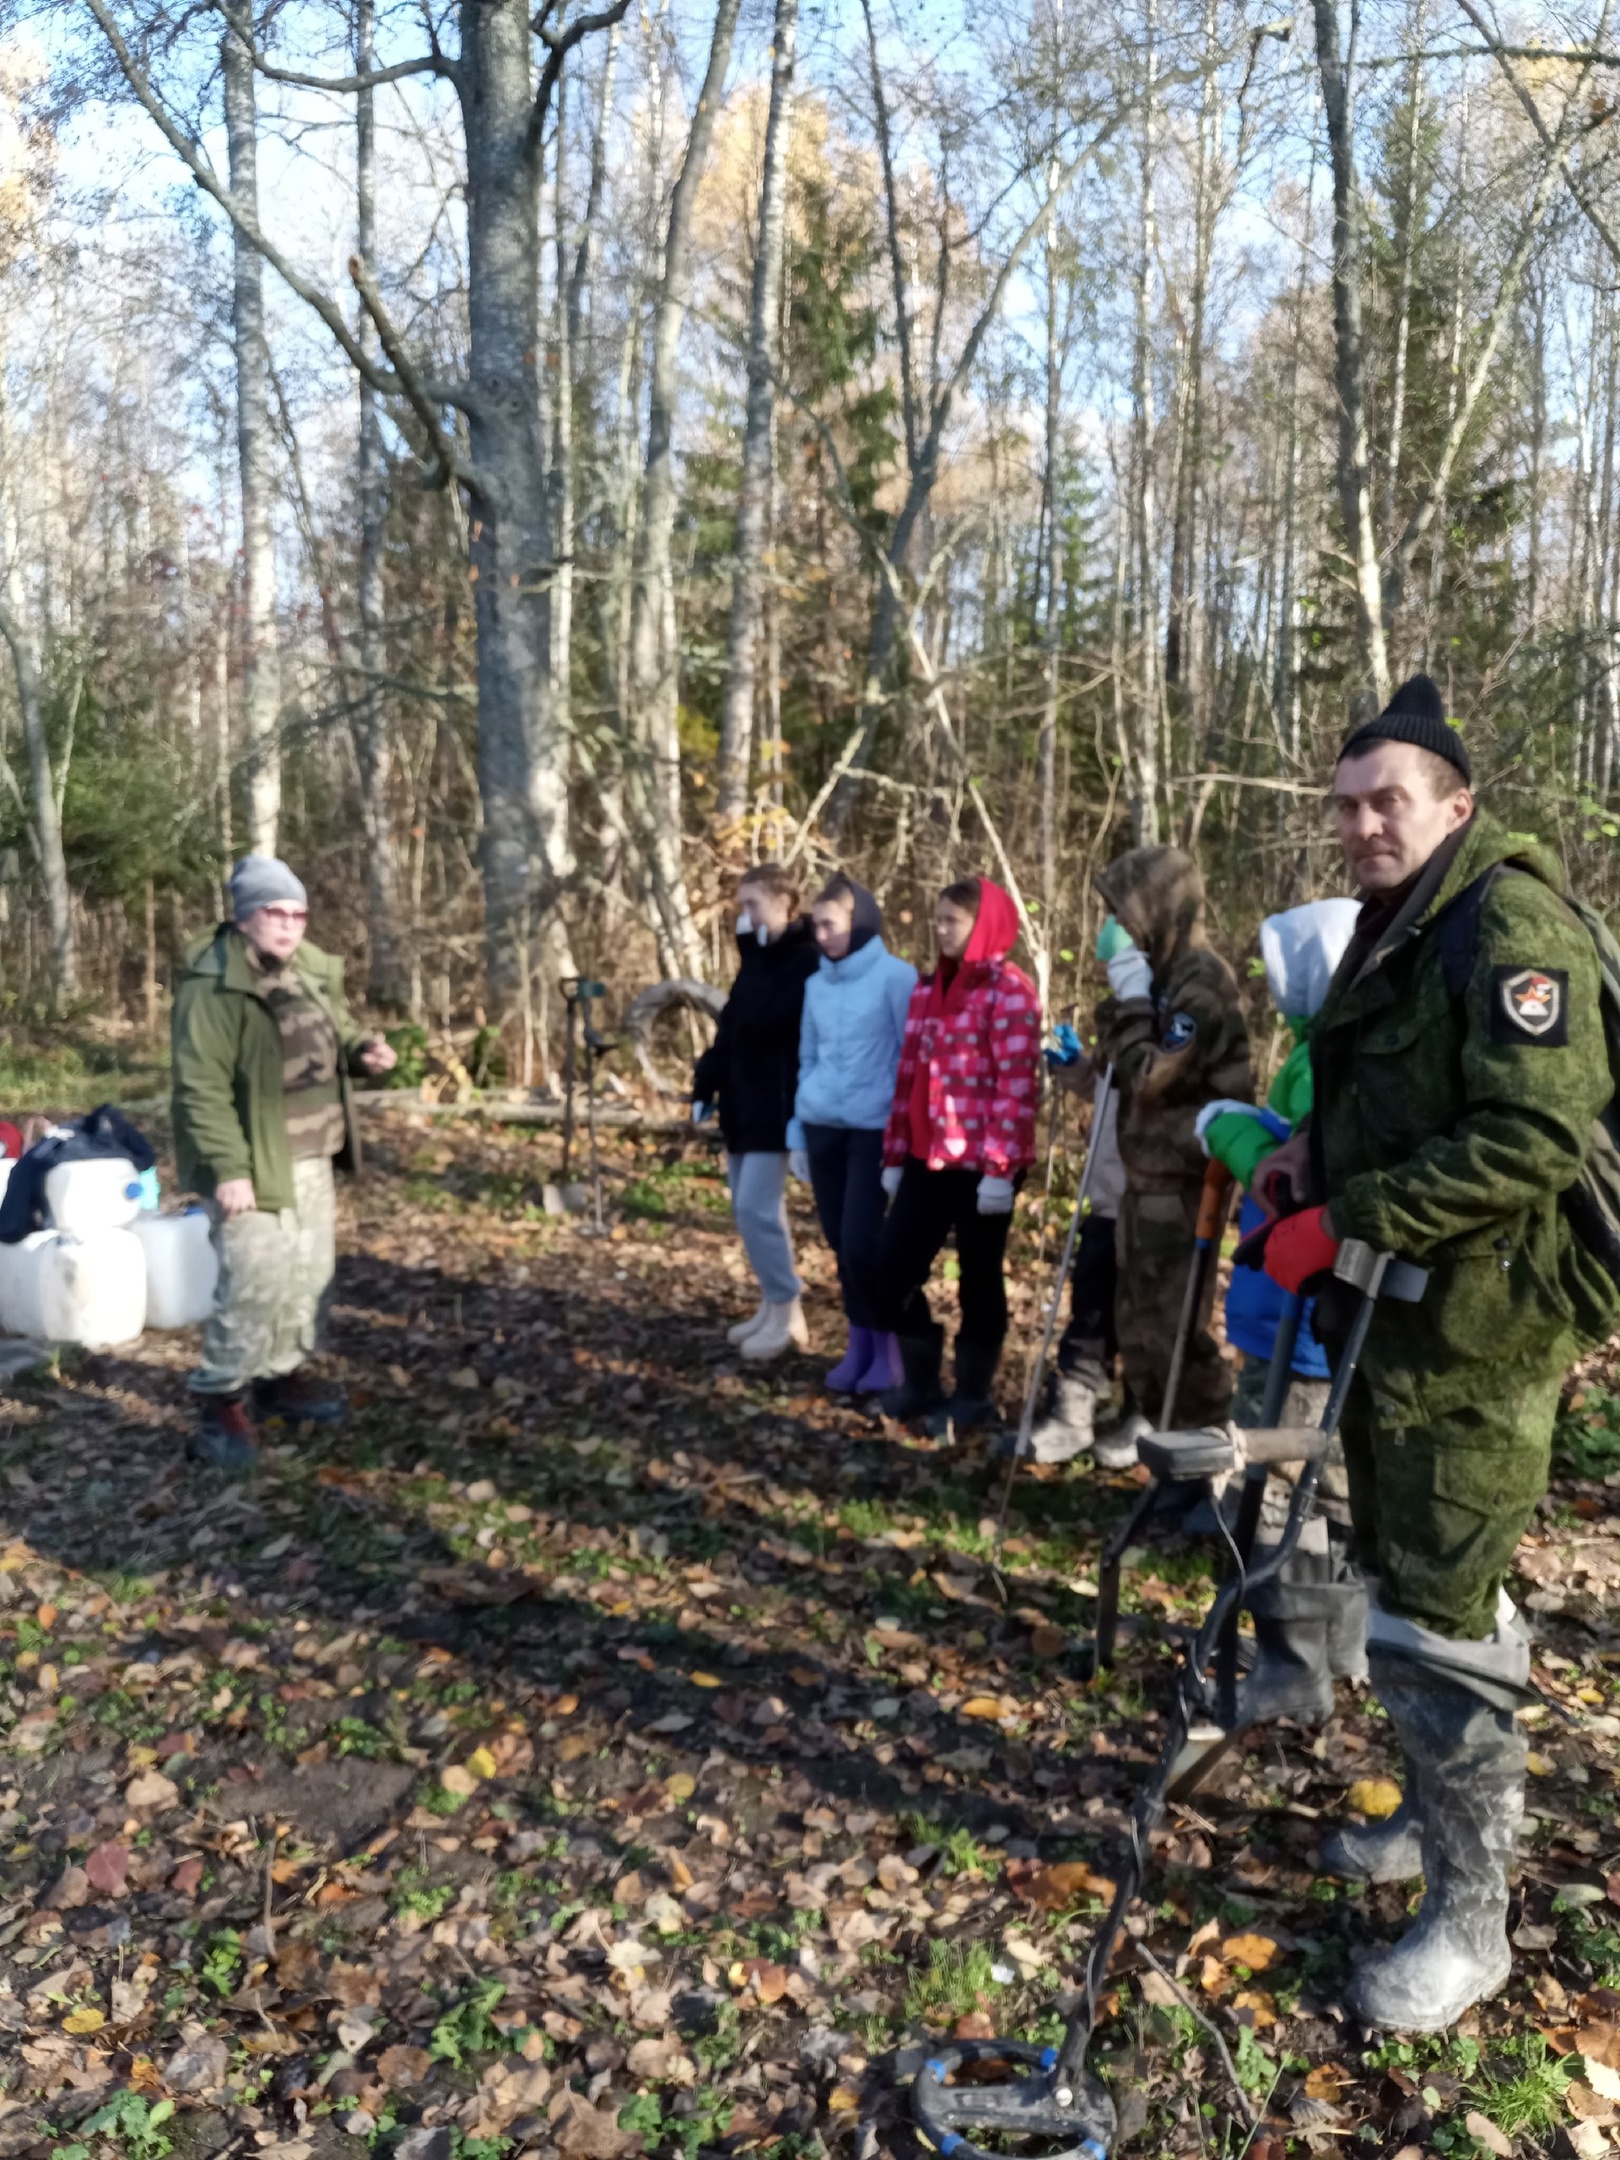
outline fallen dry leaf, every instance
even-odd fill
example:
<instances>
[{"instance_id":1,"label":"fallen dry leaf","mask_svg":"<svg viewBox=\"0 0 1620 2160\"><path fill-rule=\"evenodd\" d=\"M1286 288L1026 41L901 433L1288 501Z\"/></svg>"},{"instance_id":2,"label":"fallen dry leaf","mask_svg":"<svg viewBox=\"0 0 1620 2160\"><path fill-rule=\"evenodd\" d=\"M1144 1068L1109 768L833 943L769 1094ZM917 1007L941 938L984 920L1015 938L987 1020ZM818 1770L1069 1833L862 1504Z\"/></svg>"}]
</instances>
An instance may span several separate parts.
<instances>
[{"instance_id":1,"label":"fallen dry leaf","mask_svg":"<svg viewBox=\"0 0 1620 2160\"><path fill-rule=\"evenodd\" d=\"M1389 1778L1373 1777L1356 1780L1350 1784L1346 1797L1349 1807L1372 1820L1383 1820L1394 1814L1401 1804L1403 1795L1400 1787Z\"/></svg>"},{"instance_id":2,"label":"fallen dry leaf","mask_svg":"<svg viewBox=\"0 0 1620 2160\"><path fill-rule=\"evenodd\" d=\"M1111 1903L1117 1888L1113 1880L1098 1874L1084 1861L1053 1863L1024 1880L1018 1887L1018 1894L1041 1910L1060 1911L1083 1897L1092 1897Z\"/></svg>"},{"instance_id":3,"label":"fallen dry leaf","mask_svg":"<svg viewBox=\"0 0 1620 2160\"><path fill-rule=\"evenodd\" d=\"M1256 1933L1247 1933L1228 1938L1221 1944L1221 1956L1229 1963L1245 1966L1252 1972L1265 1972L1279 1954L1278 1945L1272 1938Z\"/></svg>"}]
</instances>

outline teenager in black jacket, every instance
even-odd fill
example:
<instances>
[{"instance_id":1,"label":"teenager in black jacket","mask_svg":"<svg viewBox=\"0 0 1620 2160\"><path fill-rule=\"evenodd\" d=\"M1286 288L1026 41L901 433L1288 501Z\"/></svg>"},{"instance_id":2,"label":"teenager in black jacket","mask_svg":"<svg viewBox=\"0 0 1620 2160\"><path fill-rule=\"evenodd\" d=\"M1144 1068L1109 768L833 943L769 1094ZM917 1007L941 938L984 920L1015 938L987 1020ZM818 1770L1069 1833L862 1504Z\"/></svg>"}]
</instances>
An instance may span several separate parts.
<instances>
[{"instance_id":1,"label":"teenager in black jacket","mask_svg":"<svg viewBox=\"0 0 1620 2160\"><path fill-rule=\"evenodd\" d=\"M693 1081L694 1118L699 1121L717 1104L736 1224L761 1289L758 1311L727 1332L746 1359L764 1362L808 1341L784 1202L788 1162L787 1124L793 1113L798 1074L800 1024L806 983L820 963L811 920L799 914L800 888L788 870L770 862L748 869L739 884L737 929L741 964L720 1017L715 1041L698 1062Z\"/></svg>"}]
</instances>

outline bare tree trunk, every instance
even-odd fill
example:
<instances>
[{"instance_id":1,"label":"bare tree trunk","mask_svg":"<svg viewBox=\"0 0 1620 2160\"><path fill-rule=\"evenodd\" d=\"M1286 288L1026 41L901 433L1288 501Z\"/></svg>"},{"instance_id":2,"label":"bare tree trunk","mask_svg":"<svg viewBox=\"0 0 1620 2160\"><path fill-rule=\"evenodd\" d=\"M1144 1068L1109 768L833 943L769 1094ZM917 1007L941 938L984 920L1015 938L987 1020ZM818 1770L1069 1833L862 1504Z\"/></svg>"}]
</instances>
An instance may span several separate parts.
<instances>
[{"instance_id":1,"label":"bare tree trunk","mask_svg":"<svg viewBox=\"0 0 1620 2160\"><path fill-rule=\"evenodd\" d=\"M401 941L399 877L390 804L392 753L389 719L380 684L386 661L383 548L386 495L383 443L376 390L363 374L359 378L358 486L359 490L359 549L357 589L361 681L355 703L361 814L367 855L368 995L371 1002L398 1012L408 1007L411 989ZM366 80L356 98L357 251L368 269L375 269L375 186L374 87ZM373 71L375 0L356 0L355 73L364 79ZM362 347L375 360L378 356L376 330L364 307L357 328Z\"/></svg>"},{"instance_id":2,"label":"bare tree trunk","mask_svg":"<svg viewBox=\"0 0 1620 2160\"><path fill-rule=\"evenodd\" d=\"M1382 521L1386 531L1394 527L1402 453L1417 214L1417 158L1423 88L1421 54L1424 32L1424 10L1421 0L1413 30L1414 50L1408 73L1408 111L1404 145L1404 169L1397 221L1398 280L1396 302L1396 330L1383 493Z\"/></svg>"},{"instance_id":3,"label":"bare tree trunk","mask_svg":"<svg viewBox=\"0 0 1620 2160\"><path fill-rule=\"evenodd\" d=\"M551 542L546 467L538 396L540 246L528 11L522 0L462 0L458 87L467 120L470 373L468 432L474 469L488 477L473 492L470 550L478 635L478 772L483 821L480 845L485 904L486 964L492 1001L527 1046L530 990L536 947L533 912L554 910L573 867L568 819L568 744L557 735L552 695L550 597Z\"/></svg>"},{"instance_id":4,"label":"bare tree trunk","mask_svg":"<svg viewBox=\"0 0 1620 2160\"><path fill-rule=\"evenodd\" d=\"M728 631L727 671L722 699L716 813L718 825L735 827L746 809L765 560L765 540L771 491L775 357L782 291L791 106L798 0L776 0L771 91L765 138L757 246L752 279L745 432L733 586Z\"/></svg>"},{"instance_id":5,"label":"bare tree trunk","mask_svg":"<svg viewBox=\"0 0 1620 2160\"><path fill-rule=\"evenodd\" d=\"M1139 770L1143 800L1138 822L1144 842L1158 840L1159 747L1163 693L1160 675L1157 510L1155 488L1156 425L1151 328L1151 281L1156 252L1155 152L1156 0L1148 0L1146 23L1146 76L1140 166L1140 238L1135 284L1135 344L1133 368L1133 444L1135 472L1135 560L1139 678Z\"/></svg>"},{"instance_id":6,"label":"bare tree trunk","mask_svg":"<svg viewBox=\"0 0 1620 2160\"><path fill-rule=\"evenodd\" d=\"M249 752L250 844L257 853L276 854L281 807L279 720L281 692L276 613L276 577L270 512L274 489L268 385L269 356L265 330L262 254L240 228L233 225L233 337L236 375L238 460L242 526L242 599L240 641L244 712ZM258 220L256 109L252 17L246 10L228 6L221 55L230 182L233 198Z\"/></svg>"},{"instance_id":7,"label":"bare tree trunk","mask_svg":"<svg viewBox=\"0 0 1620 2160\"><path fill-rule=\"evenodd\" d=\"M693 216L697 191L709 156L741 0L718 0L707 69L695 107L682 166L671 197L660 286L654 312L643 501L632 602L630 710L626 732L629 756L627 798L643 852L642 869L664 970L675 977L700 973L703 958L684 882L680 745L678 731L679 663L672 539L677 505L673 447L679 341L690 297Z\"/></svg>"},{"instance_id":8,"label":"bare tree trunk","mask_svg":"<svg viewBox=\"0 0 1620 2160\"><path fill-rule=\"evenodd\" d=\"M53 1005L59 1010L79 994L79 974L71 895L63 848L58 794L47 735L41 665L37 643L23 621L12 521L8 518L3 600L0 604L0 631L11 651L25 749L30 769L31 835L43 884L50 935Z\"/></svg>"},{"instance_id":9,"label":"bare tree trunk","mask_svg":"<svg viewBox=\"0 0 1620 2160\"><path fill-rule=\"evenodd\" d=\"M1046 939L1054 939L1057 883L1056 751L1061 652L1061 592L1064 569L1060 493L1062 357L1059 327L1057 249L1049 231L1046 244L1046 367L1044 497L1043 511L1046 531L1046 579L1044 634L1045 685L1038 744L1041 869L1041 899Z\"/></svg>"},{"instance_id":10,"label":"bare tree trunk","mask_svg":"<svg viewBox=\"0 0 1620 2160\"><path fill-rule=\"evenodd\" d=\"M1360 685L1352 709L1385 704L1392 688L1385 636L1379 554L1374 526L1367 413L1350 66L1341 49L1336 0L1313 0L1318 63L1331 159L1334 203L1332 277L1335 342L1335 384L1339 408L1338 490L1346 540L1352 556Z\"/></svg>"}]
</instances>

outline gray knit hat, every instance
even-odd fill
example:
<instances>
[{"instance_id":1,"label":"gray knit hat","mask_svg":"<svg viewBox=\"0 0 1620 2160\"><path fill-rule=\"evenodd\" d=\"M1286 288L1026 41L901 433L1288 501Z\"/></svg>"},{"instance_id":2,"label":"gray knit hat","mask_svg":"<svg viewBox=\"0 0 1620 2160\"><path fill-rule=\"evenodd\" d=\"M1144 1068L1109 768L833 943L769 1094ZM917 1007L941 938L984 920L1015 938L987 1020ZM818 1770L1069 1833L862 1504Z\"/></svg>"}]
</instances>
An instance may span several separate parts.
<instances>
[{"instance_id":1,"label":"gray knit hat","mask_svg":"<svg viewBox=\"0 0 1620 2160\"><path fill-rule=\"evenodd\" d=\"M229 886L233 918L238 924L259 909L271 904L286 903L308 908L306 888L285 862L272 856L252 854L239 859L233 868Z\"/></svg>"}]
</instances>

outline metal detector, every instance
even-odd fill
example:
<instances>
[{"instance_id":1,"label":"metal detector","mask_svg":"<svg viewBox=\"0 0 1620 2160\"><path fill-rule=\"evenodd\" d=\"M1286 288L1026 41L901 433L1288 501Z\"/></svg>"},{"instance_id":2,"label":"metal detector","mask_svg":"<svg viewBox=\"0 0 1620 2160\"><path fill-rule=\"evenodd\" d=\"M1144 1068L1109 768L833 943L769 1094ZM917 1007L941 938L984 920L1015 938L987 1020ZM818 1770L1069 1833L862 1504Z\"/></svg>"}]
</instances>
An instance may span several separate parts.
<instances>
[{"instance_id":1,"label":"metal detector","mask_svg":"<svg viewBox=\"0 0 1620 2160\"><path fill-rule=\"evenodd\" d=\"M921 2130L947 2160L996 2160L978 2138L987 2133L1041 2142L1044 2160L1107 2160L1118 2128L1113 2098L1088 2059L1111 1961L1146 1870L1152 1834L1162 1820L1171 1778L1194 1721L1210 1712L1212 1689L1206 1673L1227 1622L1250 1592L1286 1566L1313 1505L1321 1462L1337 1429L1380 1295L1411 1302L1422 1296L1428 1272L1351 1239L1340 1245L1333 1273L1360 1297L1319 1426L1161 1432L1142 1441L1142 1458L1160 1480L1204 1482L1233 1470L1296 1461L1304 1463L1280 1540L1251 1574L1239 1561L1217 1592L1202 1625L1185 1652L1165 1745L1132 1811L1129 1846L1112 1904L1089 1954L1082 1988L1058 2047L1007 2040L951 2040L929 2058L912 2082L912 2111ZM986 2081L952 2082L972 2066L986 2074Z\"/></svg>"},{"instance_id":2,"label":"metal detector","mask_svg":"<svg viewBox=\"0 0 1620 2160\"><path fill-rule=\"evenodd\" d=\"M1235 1185L1230 1170L1212 1158L1205 1171L1186 1286L1160 1411L1159 1431L1171 1430L1189 1342L1219 1250ZM1099 1565L1099 1591L1095 1626L1094 1670L1101 1671L1113 1665L1117 1641L1120 1594L1124 1555L1163 1497L1164 1481L1157 1478L1150 1482L1105 1544Z\"/></svg>"}]
</instances>

